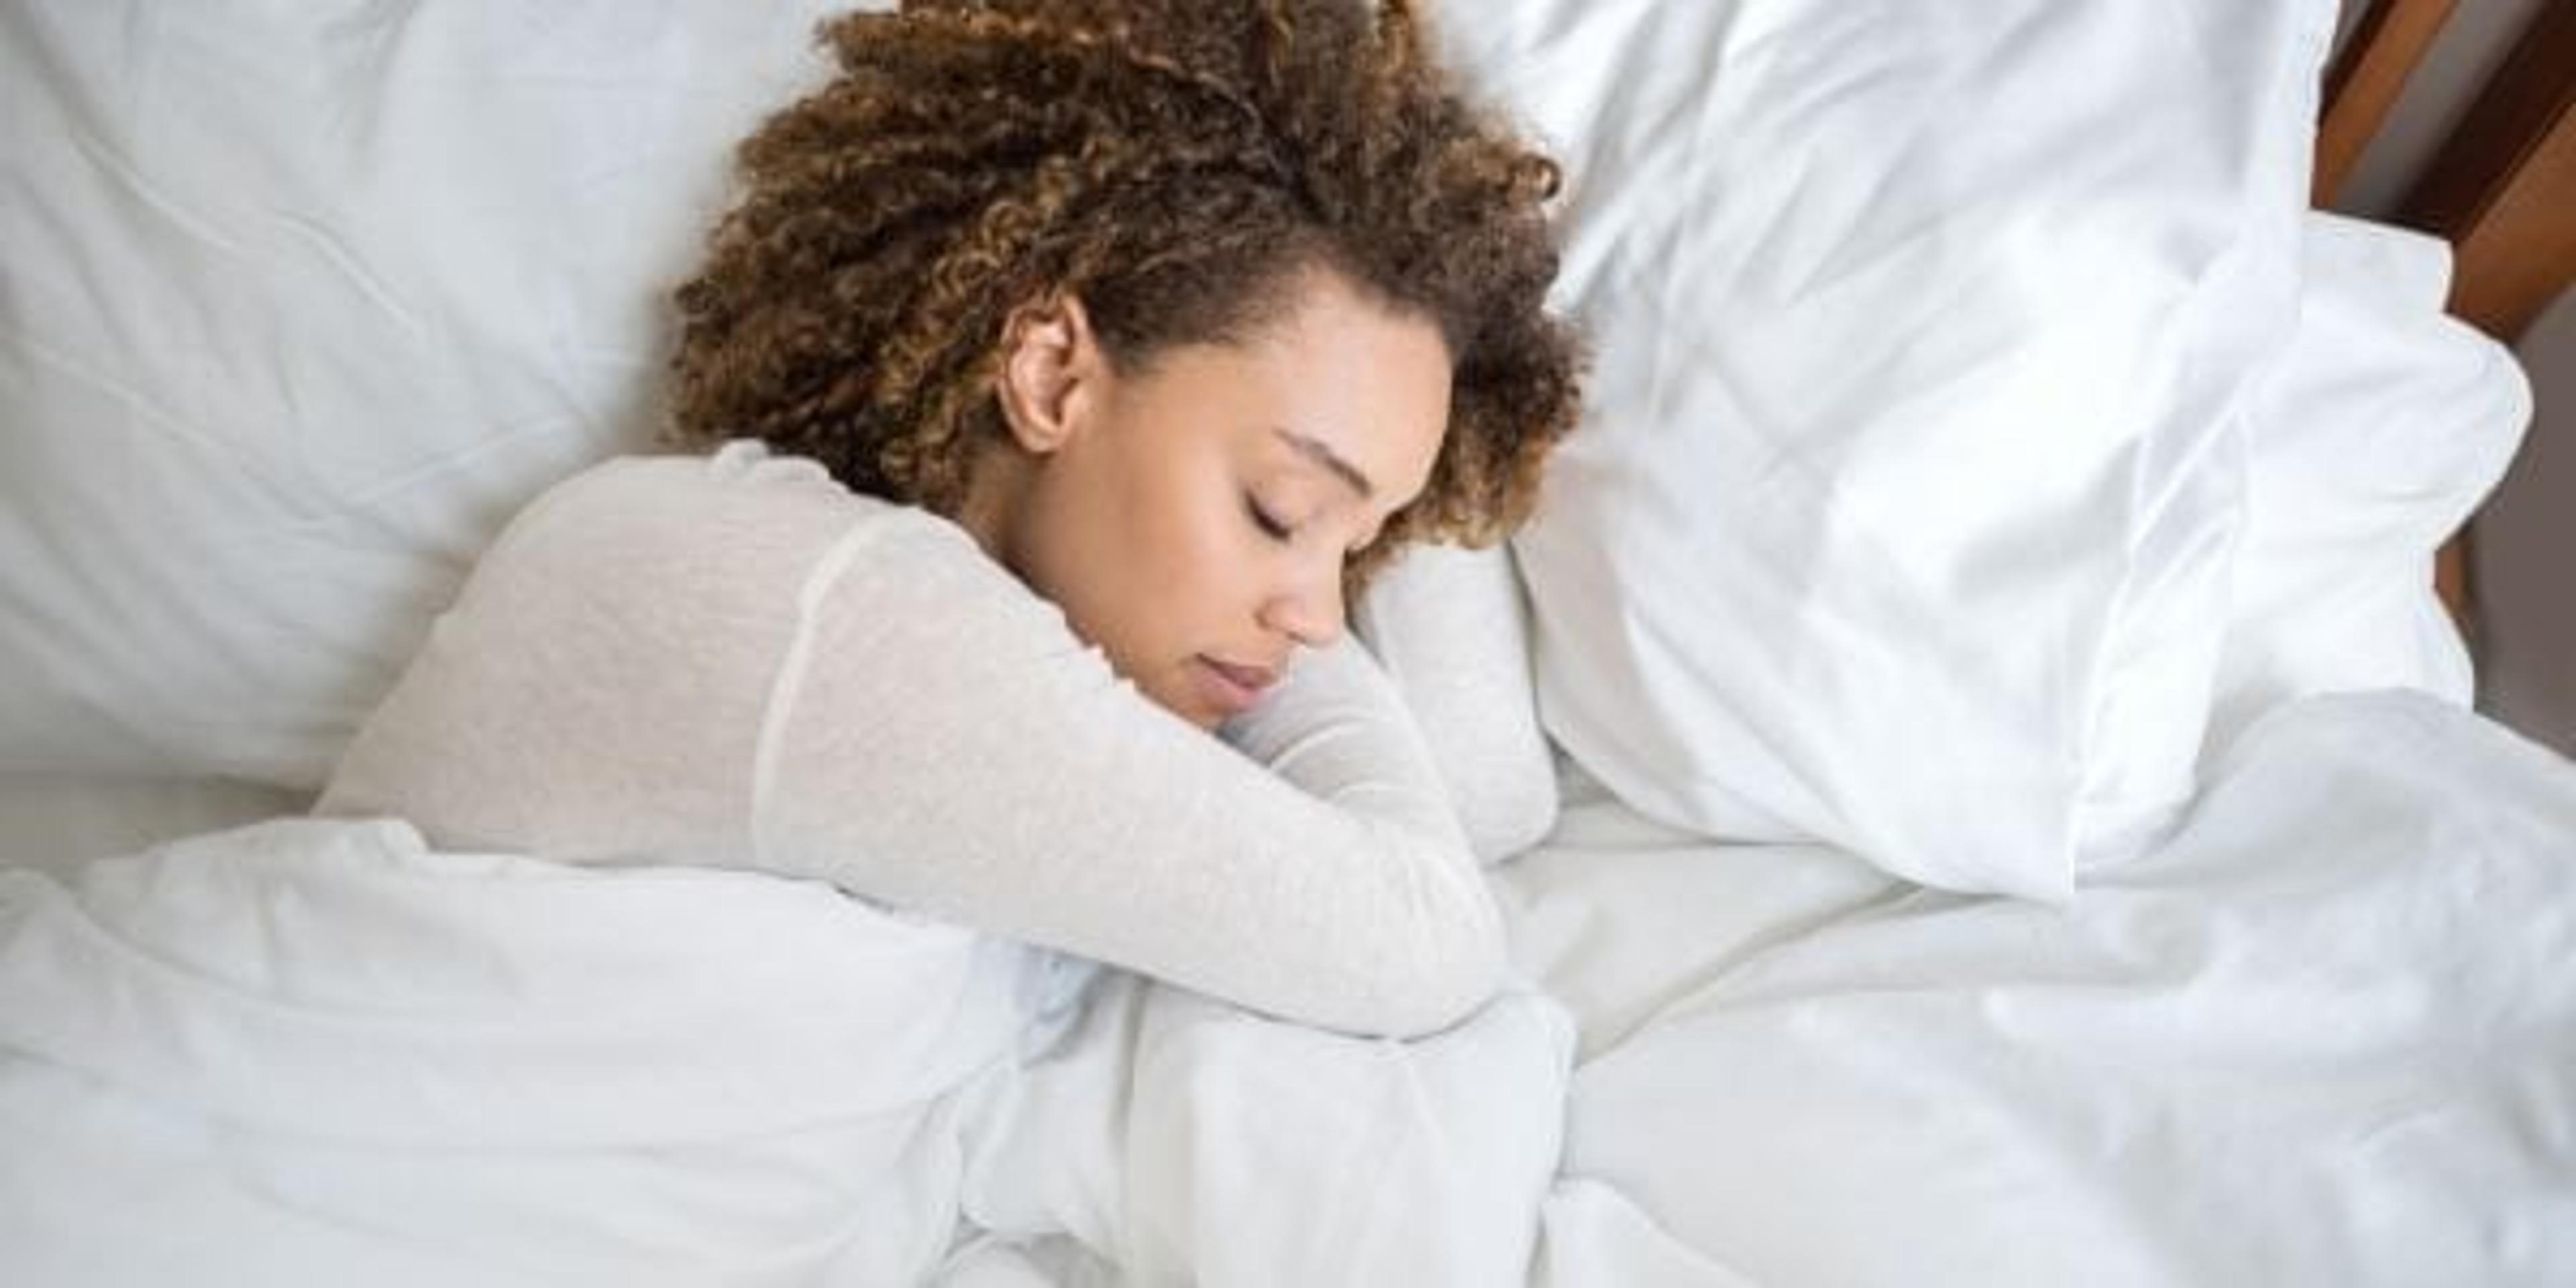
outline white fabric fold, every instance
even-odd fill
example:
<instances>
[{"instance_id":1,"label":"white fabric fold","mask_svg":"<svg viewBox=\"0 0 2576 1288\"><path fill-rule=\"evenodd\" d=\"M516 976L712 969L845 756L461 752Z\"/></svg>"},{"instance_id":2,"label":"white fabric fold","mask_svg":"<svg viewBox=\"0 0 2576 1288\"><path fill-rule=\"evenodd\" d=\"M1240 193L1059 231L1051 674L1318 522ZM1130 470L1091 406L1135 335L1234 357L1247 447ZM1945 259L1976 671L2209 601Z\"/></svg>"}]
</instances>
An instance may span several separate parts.
<instances>
[{"instance_id":1,"label":"white fabric fold","mask_svg":"<svg viewBox=\"0 0 2576 1288\"><path fill-rule=\"evenodd\" d=\"M1573 1026L1553 1000L1517 990L1446 1033L1414 1041L1350 1037L1258 1016L1197 993L874 907L817 881L712 869L572 865L503 853L434 851L404 822L278 819L89 864L70 885L33 870L0 870L0 1243L13 1284L882 1284L985 1281L1017 1264L1114 1265L1125 1283L1500 1282L1521 1273L1557 1156Z\"/></svg>"},{"instance_id":2,"label":"white fabric fold","mask_svg":"<svg viewBox=\"0 0 2576 1288\"><path fill-rule=\"evenodd\" d=\"M74 890L28 872L0 872L0 1042L231 1123L353 1143L461 1148L625 1148L754 1135L919 1106L1002 1057L1022 1022L1022 991L1037 976L1033 951L936 923L901 921L818 883L699 869L585 869L512 855L432 853L406 824L283 819L91 864Z\"/></svg>"}]
</instances>

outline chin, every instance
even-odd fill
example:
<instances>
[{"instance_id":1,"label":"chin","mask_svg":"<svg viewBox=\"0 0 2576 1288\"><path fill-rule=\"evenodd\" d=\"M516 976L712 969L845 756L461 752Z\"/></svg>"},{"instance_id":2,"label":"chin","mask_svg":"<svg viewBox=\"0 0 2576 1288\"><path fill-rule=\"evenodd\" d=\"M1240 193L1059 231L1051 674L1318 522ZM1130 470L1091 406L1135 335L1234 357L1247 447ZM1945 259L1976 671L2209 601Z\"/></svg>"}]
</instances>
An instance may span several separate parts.
<instances>
[{"instance_id":1,"label":"chin","mask_svg":"<svg viewBox=\"0 0 2576 1288\"><path fill-rule=\"evenodd\" d=\"M1189 724L1203 731L1212 732L1223 723L1224 715L1208 708L1204 704L1184 702L1167 693L1139 686L1139 690L1148 700Z\"/></svg>"}]
</instances>

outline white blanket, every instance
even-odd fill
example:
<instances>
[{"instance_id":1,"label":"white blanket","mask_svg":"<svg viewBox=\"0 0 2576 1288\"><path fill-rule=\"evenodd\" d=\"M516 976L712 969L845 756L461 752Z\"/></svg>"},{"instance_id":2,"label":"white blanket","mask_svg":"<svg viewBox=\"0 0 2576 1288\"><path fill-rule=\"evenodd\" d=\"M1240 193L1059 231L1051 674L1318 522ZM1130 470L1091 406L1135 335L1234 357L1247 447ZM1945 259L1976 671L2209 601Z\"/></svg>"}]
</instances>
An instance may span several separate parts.
<instances>
[{"instance_id":1,"label":"white blanket","mask_svg":"<svg viewBox=\"0 0 2576 1288\"><path fill-rule=\"evenodd\" d=\"M947 927L888 915L816 883L703 870L578 868L506 855L431 853L404 824L276 820L90 865L71 889L35 871L0 872L0 1228L13 1284L880 1284L989 1276L999 1255L1052 1244L1057 1262L1119 1265L1133 1282L1313 1283L1363 1277L1466 1282L1519 1273L1556 1154L1572 1027L1551 1002L1516 994L1453 1032L1415 1043L1364 1042L1261 1020L1184 992L1118 975L1087 991L1091 968Z\"/></svg>"},{"instance_id":2,"label":"white blanket","mask_svg":"<svg viewBox=\"0 0 2576 1288\"><path fill-rule=\"evenodd\" d=\"M719 871L578 869L502 856L428 854L400 825L273 822L90 866L73 890L33 873L0 873L0 1239L11 1284L1343 1283L1756 1284L2576 1283L2576 766L2432 697L2383 693L2294 701L2242 738L2171 845L2093 879L2070 910L1924 892L1824 847L1709 845L1578 794L1549 845L1500 870L1521 965L1540 983L1434 1040L1367 1043L1277 1024L1121 974L1093 981L1057 960L882 913L816 885Z\"/></svg>"},{"instance_id":3,"label":"white blanket","mask_svg":"<svg viewBox=\"0 0 2576 1288\"><path fill-rule=\"evenodd\" d=\"M1928 893L1821 847L1711 845L1665 831L1604 800L1573 803L1551 845L1507 869L1521 958L1583 1021L1563 1169L1546 1211L1540 1280L1555 1284L2573 1284L2576 1266L2576 764L2425 694L2390 691L2296 701L2279 708L2230 750L2179 835L2154 853L2090 877L2071 909Z\"/></svg>"}]
</instances>

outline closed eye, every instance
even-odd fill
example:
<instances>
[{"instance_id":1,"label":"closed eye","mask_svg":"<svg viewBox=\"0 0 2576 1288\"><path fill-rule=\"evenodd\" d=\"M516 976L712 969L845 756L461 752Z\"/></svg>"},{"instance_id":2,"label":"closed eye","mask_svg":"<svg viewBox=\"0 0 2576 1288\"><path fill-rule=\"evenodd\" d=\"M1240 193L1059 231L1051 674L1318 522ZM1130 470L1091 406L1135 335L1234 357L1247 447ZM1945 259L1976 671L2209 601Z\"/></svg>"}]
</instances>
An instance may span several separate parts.
<instances>
[{"instance_id":1,"label":"closed eye","mask_svg":"<svg viewBox=\"0 0 2576 1288\"><path fill-rule=\"evenodd\" d=\"M1274 541L1286 543L1292 539L1293 531L1289 525L1280 521L1264 510L1258 502L1247 495L1245 502L1247 514L1255 526Z\"/></svg>"}]
</instances>

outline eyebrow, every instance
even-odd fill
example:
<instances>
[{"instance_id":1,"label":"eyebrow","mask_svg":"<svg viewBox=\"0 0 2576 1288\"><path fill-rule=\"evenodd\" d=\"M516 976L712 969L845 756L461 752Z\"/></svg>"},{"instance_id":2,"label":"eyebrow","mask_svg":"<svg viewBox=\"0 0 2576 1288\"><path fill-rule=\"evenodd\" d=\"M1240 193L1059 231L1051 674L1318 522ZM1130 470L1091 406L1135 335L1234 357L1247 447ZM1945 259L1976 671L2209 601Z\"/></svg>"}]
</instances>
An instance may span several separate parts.
<instances>
[{"instance_id":1,"label":"eyebrow","mask_svg":"<svg viewBox=\"0 0 2576 1288\"><path fill-rule=\"evenodd\" d=\"M1362 499L1374 498L1374 489L1369 479L1356 467L1335 453L1322 441L1278 427L1274 432L1303 456L1330 471L1355 490Z\"/></svg>"}]
</instances>

